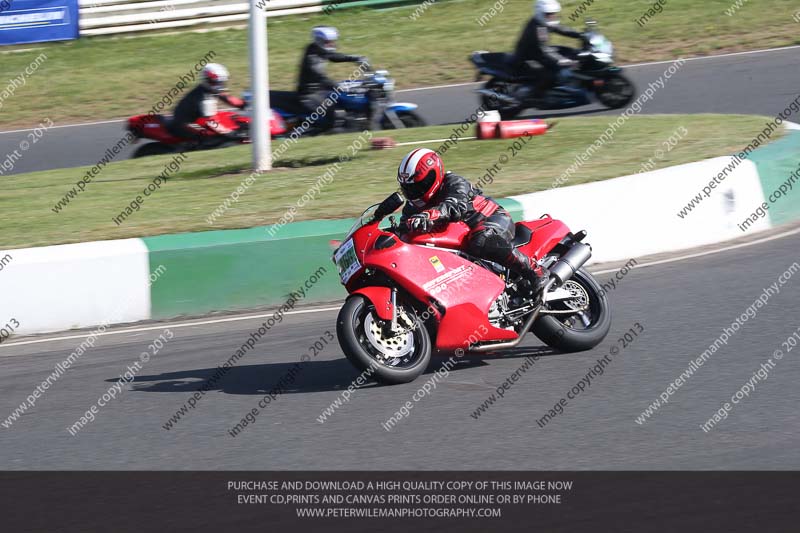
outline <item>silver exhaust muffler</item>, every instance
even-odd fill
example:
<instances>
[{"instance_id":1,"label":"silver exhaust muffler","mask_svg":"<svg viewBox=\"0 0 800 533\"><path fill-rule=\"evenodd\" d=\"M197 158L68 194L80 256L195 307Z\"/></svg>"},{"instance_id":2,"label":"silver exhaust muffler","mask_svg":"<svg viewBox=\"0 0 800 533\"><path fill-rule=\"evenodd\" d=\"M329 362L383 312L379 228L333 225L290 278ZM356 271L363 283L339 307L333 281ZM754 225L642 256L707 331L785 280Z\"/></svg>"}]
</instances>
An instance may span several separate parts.
<instances>
[{"instance_id":1,"label":"silver exhaust muffler","mask_svg":"<svg viewBox=\"0 0 800 533\"><path fill-rule=\"evenodd\" d=\"M577 241L555 264L549 268L551 275L550 279L543 289L543 294L547 294L553 286L559 286L571 278L591 257L591 246ZM542 311L541 303L529 316L521 328L517 339L505 342L472 346L466 352L483 353L513 348L519 345L530 330Z\"/></svg>"},{"instance_id":2,"label":"silver exhaust muffler","mask_svg":"<svg viewBox=\"0 0 800 533\"><path fill-rule=\"evenodd\" d=\"M554 264L549 269L551 274L555 279L558 286L562 285L574 275L591 257L591 246L578 242Z\"/></svg>"}]
</instances>

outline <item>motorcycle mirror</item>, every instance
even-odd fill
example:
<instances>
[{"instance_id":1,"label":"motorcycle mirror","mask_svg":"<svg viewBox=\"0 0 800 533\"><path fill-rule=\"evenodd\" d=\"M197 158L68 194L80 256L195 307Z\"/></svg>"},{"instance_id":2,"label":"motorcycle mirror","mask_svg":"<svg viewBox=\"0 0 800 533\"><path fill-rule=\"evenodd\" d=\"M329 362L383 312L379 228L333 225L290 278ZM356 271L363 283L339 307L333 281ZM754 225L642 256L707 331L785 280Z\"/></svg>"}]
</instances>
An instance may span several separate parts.
<instances>
[{"instance_id":1,"label":"motorcycle mirror","mask_svg":"<svg viewBox=\"0 0 800 533\"><path fill-rule=\"evenodd\" d=\"M374 216L375 220L380 220L397 210L404 202L403 198L397 191L380 203L375 212Z\"/></svg>"}]
</instances>

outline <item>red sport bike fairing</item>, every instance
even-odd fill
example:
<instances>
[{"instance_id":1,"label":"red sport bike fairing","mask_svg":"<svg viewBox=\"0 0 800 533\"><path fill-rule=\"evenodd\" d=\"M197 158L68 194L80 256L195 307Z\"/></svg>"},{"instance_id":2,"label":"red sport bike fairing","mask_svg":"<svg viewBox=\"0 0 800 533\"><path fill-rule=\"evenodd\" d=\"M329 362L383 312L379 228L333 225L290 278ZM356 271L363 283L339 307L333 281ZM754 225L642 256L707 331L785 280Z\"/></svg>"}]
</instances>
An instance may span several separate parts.
<instances>
[{"instance_id":1,"label":"red sport bike fairing","mask_svg":"<svg viewBox=\"0 0 800 533\"><path fill-rule=\"evenodd\" d=\"M333 259L339 270L341 280L350 294L337 317L337 332L340 345L347 358L360 370L372 368L374 378L383 383L401 383L413 381L426 370L434 349L440 352L494 352L518 345L530 331L550 346L565 352L588 350L601 343L610 329L611 315L606 295L592 276L581 268L591 256L591 247L581 242L586 236L585 230L574 234L561 222L546 215L537 220L516 223L515 246L529 257L550 269L551 275L541 303L532 296L528 283L501 265L470 256L463 248L470 229L464 223L452 223L438 233L404 233L401 239L393 217L389 228L380 228L381 221L405 203L397 192L366 210L335 251Z\"/></svg>"},{"instance_id":2,"label":"red sport bike fairing","mask_svg":"<svg viewBox=\"0 0 800 533\"><path fill-rule=\"evenodd\" d=\"M127 129L138 139L146 139L154 141L140 146L133 155L134 158L172 153L185 150L189 146L196 150L210 149L250 143L249 131L251 118L232 111L220 111L211 117L198 119L195 125L197 132L201 139L199 143L192 139L174 136L167 128L167 123L172 118L160 115L143 114L128 118ZM286 132L286 126L281 117L276 113L272 113L270 119L270 132L273 138ZM221 135L208 126L212 124L231 133L227 136Z\"/></svg>"}]
</instances>

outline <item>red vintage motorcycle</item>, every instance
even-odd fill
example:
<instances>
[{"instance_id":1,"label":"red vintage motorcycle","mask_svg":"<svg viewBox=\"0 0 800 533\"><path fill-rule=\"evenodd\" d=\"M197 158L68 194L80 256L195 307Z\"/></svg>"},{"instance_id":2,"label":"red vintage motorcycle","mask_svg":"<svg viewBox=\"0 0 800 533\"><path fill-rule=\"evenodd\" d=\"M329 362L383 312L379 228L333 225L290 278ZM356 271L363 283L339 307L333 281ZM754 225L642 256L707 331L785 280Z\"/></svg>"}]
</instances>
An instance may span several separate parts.
<instances>
[{"instance_id":1,"label":"red vintage motorcycle","mask_svg":"<svg viewBox=\"0 0 800 533\"><path fill-rule=\"evenodd\" d=\"M611 327L611 314L607 298L594 278L582 268L591 256L591 247L582 242L587 232L572 233L565 224L546 215L539 219L517 223L514 245L533 260L549 268L552 275L540 298L532 293L529 283L501 265L468 255L465 244L470 230L465 223L452 223L438 233L401 233L393 217L388 228L381 228L381 221L405 203L398 192L381 202L367 209L335 250L333 260L338 268L342 283L350 294L337 317L338 340L345 355L359 370L373 369L373 376L380 382L393 384L413 381L426 370L435 349L437 354L492 353L518 346L529 331L551 347L566 352L589 350L602 342Z\"/></svg>"},{"instance_id":2,"label":"red vintage motorcycle","mask_svg":"<svg viewBox=\"0 0 800 533\"><path fill-rule=\"evenodd\" d=\"M167 122L172 119L168 116L145 114L133 116L128 119L127 128L137 139L147 139L152 141L141 146L133 153L133 158L172 153L179 151L184 151L188 148L194 150L203 150L233 146L237 144L245 144L250 142L249 133L250 117L238 114L232 111L220 111L212 117L198 119L195 125L200 141L173 135L167 128ZM270 117L270 132L273 138L285 134L287 129L282 117L276 113L272 113ZM221 127L230 132L228 135L221 135L208 126L213 123L217 128Z\"/></svg>"}]
</instances>

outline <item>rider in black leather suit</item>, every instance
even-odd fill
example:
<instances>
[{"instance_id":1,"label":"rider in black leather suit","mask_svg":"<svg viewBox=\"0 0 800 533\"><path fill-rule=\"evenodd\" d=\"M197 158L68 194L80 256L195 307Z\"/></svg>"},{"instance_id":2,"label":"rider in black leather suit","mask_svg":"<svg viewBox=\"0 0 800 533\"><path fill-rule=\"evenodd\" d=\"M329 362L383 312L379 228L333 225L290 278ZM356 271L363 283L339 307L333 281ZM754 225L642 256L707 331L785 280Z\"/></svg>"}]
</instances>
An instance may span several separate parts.
<instances>
[{"instance_id":1,"label":"rider in black leather suit","mask_svg":"<svg viewBox=\"0 0 800 533\"><path fill-rule=\"evenodd\" d=\"M560 10L560 5L552 0L542 2L538 2L536 8L536 15L529 20L524 29L516 46L513 59L515 68L523 75L534 76L537 82L535 87L537 96L542 96L545 92L554 86L562 69L574 65L574 61L559 54L554 48L549 45L550 32L569 37L584 40L582 33L560 25L554 17Z\"/></svg>"},{"instance_id":2,"label":"rider in black leather suit","mask_svg":"<svg viewBox=\"0 0 800 533\"><path fill-rule=\"evenodd\" d=\"M184 96L176 106L172 118L166 125L167 130L174 136L200 142L205 139L196 123L197 119L213 117L217 112L217 100L234 107L244 108L245 104L242 100L227 93L226 86L229 77L227 69L221 65L212 63L204 67L200 75L201 83ZM231 132L209 120L204 126L222 136L235 136L235 132Z\"/></svg>"},{"instance_id":3,"label":"rider in black leather suit","mask_svg":"<svg viewBox=\"0 0 800 533\"><path fill-rule=\"evenodd\" d=\"M462 221L471 229L467 243L468 253L503 265L530 281L536 295L549 279L548 270L532 262L527 256L514 247L515 225L509 213L491 198L483 195L482 191L464 178L451 172L444 173L443 163L436 153L427 149L416 149L409 153L401 163L398 172L398 180L405 196L408 200L402 212L400 228L406 227L413 231L429 232L450 223Z\"/></svg>"},{"instance_id":4,"label":"rider in black leather suit","mask_svg":"<svg viewBox=\"0 0 800 533\"><path fill-rule=\"evenodd\" d=\"M306 47L301 64L297 90L299 101L308 114L313 113L337 88L337 83L326 75L325 67L327 62L353 62L368 64L367 59L362 56L343 54L335 51L339 32L333 27L315 27L312 31L313 42ZM324 131L332 126L334 118L334 109L325 109L325 112L315 125Z\"/></svg>"}]
</instances>

